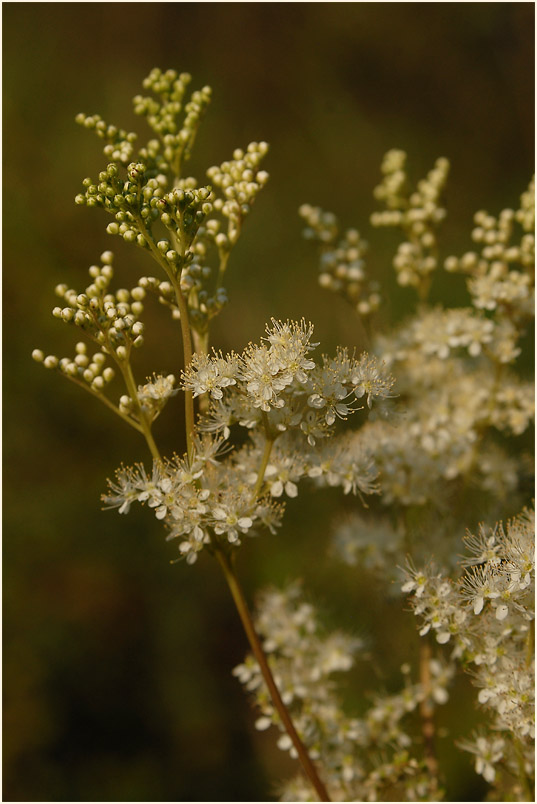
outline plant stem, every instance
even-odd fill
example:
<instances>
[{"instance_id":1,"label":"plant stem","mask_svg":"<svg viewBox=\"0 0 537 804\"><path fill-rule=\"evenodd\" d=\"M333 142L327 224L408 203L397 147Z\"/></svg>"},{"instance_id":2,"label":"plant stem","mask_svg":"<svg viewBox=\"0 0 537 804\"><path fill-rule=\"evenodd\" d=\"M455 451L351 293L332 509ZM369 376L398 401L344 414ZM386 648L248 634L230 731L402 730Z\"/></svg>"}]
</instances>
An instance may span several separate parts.
<instances>
[{"instance_id":1,"label":"plant stem","mask_svg":"<svg viewBox=\"0 0 537 804\"><path fill-rule=\"evenodd\" d=\"M193 354L192 342L187 303L181 290L179 282L176 277L173 277L173 284L180 315L184 361L185 371L191 363ZM191 390L185 388L185 418L186 430L187 452L189 461L192 461L193 455L193 445L195 425L193 395Z\"/></svg>"},{"instance_id":2,"label":"plant stem","mask_svg":"<svg viewBox=\"0 0 537 804\"><path fill-rule=\"evenodd\" d=\"M288 734L296 750L304 771L308 777L321 801L327 802L331 800L303 743L298 735L276 685L258 636L241 587L237 577L231 559L217 546L216 554L224 573L253 653L259 665L275 707Z\"/></svg>"},{"instance_id":3,"label":"plant stem","mask_svg":"<svg viewBox=\"0 0 537 804\"><path fill-rule=\"evenodd\" d=\"M144 222L141 218L137 218L141 231L144 231L148 245L156 261L163 269L174 289L177 303L179 309L185 371L188 367L193 356L192 342L187 303L180 287L180 280L170 269L154 241ZM193 456L193 449L195 424L193 395L191 390L185 389L185 416L187 451L188 458L191 463Z\"/></svg>"},{"instance_id":4,"label":"plant stem","mask_svg":"<svg viewBox=\"0 0 537 804\"><path fill-rule=\"evenodd\" d=\"M87 383L80 380L77 377L73 377L67 374L61 374L80 387L85 389L103 403L115 413L124 421L140 433L144 434L142 426L127 415L121 412L122 411L102 393L93 390Z\"/></svg>"},{"instance_id":5,"label":"plant stem","mask_svg":"<svg viewBox=\"0 0 537 804\"><path fill-rule=\"evenodd\" d=\"M423 689L424 697L419 706L422 733L424 745L424 754L427 767L434 784L434 789L438 788L438 772L439 774L438 762L436 754L435 735L434 709L430 702L431 686L431 674L430 670L431 650L430 644L426 641L420 642L420 658L419 662L420 674L420 679Z\"/></svg>"},{"instance_id":6,"label":"plant stem","mask_svg":"<svg viewBox=\"0 0 537 804\"><path fill-rule=\"evenodd\" d=\"M253 499L257 501L264 479L265 473L270 456L274 440L267 437L260 467L258 473L256 484L253 493Z\"/></svg>"},{"instance_id":7,"label":"plant stem","mask_svg":"<svg viewBox=\"0 0 537 804\"><path fill-rule=\"evenodd\" d=\"M151 427L143 410L138 399L137 388L129 361L119 363L125 382L127 389L132 400L136 407L141 429L145 437L150 450L154 459L161 460L160 453L151 432Z\"/></svg>"},{"instance_id":8,"label":"plant stem","mask_svg":"<svg viewBox=\"0 0 537 804\"><path fill-rule=\"evenodd\" d=\"M194 353L203 355L207 355L209 351L209 333L208 328L202 335L194 329L192 330L193 348ZM198 410L200 414L204 414L209 410L209 393L202 393L198 398Z\"/></svg>"}]
</instances>

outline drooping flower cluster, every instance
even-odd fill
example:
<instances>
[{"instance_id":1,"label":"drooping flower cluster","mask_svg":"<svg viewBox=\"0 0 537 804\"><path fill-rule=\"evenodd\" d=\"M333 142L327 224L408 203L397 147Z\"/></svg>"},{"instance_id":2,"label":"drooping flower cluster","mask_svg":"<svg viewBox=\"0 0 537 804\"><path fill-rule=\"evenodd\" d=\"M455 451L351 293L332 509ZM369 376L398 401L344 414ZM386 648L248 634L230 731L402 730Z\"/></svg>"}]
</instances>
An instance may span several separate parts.
<instances>
[{"instance_id":1,"label":"drooping flower cluster","mask_svg":"<svg viewBox=\"0 0 537 804\"><path fill-rule=\"evenodd\" d=\"M402 587L403 592L411 594L414 613L423 622L419 634L434 633L438 643L452 646L452 657L460 661L472 676L472 683L479 689L477 700L489 715L489 736L481 735L460 745L476 755L476 770L490 782L494 782L497 770L504 768L519 777L521 761L525 773L532 774L534 727L534 670L533 637L535 580L535 511L526 509L504 525L497 523L492 529L481 525L477 534L468 533L465 539L466 555L461 564L466 568L461 576L454 581L432 567L417 569L410 565L406 571L407 579Z\"/></svg>"},{"instance_id":2,"label":"drooping flower cluster","mask_svg":"<svg viewBox=\"0 0 537 804\"><path fill-rule=\"evenodd\" d=\"M346 716L337 695L334 674L350 671L365 647L360 640L340 632L324 633L313 605L303 600L300 585L296 583L282 590L268 589L259 596L256 623L275 678L300 736L312 758L321 761L325 782L334 801L382 801L387 792L404 800L434 800L434 780L428 777L422 761L415 756L416 750L406 724L421 703L431 696L437 704L446 704L453 671L451 666L437 659L430 660L431 685L427 692L420 683L411 683L408 677L409 668L405 667L406 681L402 692L391 695L375 695L371 705L361 718ZM295 749L284 731L270 698L257 662L250 654L233 672L248 692L253 694L260 713L255 726L261 731L275 724L280 730L278 747L296 757ZM312 792L300 776L284 784L281 801L313 801Z\"/></svg>"}]
</instances>

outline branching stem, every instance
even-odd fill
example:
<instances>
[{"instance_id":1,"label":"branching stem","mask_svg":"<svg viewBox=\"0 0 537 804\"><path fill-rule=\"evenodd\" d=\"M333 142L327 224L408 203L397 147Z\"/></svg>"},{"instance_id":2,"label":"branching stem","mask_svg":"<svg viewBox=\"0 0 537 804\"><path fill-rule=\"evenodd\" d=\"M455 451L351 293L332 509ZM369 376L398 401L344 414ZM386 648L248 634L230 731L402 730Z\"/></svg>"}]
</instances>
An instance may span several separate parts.
<instances>
[{"instance_id":1,"label":"branching stem","mask_svg":"<svg viewBox=\"0 0 537 804\"><path fill-rule=\"evenodd\" d=\"M160 453L151 432L151 426L142 408L138 398L137 389L129 360L118 363L122 372L127 389L132 400L136 408L141 429L146 439L149 448L154 459L161 460Z\"/></svg>"},{"instance_id":2,"label":"branching stem","mask_svg":"<svg viewBox=\"0 0 537 804\"><path fill-rule=\"evenodd\" d=\"M103 394L94 390L85 382L67 374L62 373L62 375L80 387L83 388L94 396L103 403L124 421L140 433L144 434L143 428L140 424L124 413L112 402Z\"/></svg>"}]
</instances>

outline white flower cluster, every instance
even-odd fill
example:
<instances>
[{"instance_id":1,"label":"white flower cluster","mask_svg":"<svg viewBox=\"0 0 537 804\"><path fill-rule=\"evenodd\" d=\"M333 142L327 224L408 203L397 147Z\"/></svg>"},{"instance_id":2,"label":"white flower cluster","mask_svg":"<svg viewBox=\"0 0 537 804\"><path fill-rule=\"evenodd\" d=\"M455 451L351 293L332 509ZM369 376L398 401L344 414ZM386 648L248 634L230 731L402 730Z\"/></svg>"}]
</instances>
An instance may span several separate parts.
<instances>
[{"instance_id":1,"label":"white flower cluster","mask_svg":"<svg viewBox=\"0 0 537 804\"><path fill-rule=\"evenodd\" d=\"M394 429L392 416L389 427L381 421L369 421L362 431L362 442L367 444L378 468L384 504L438 505L449 491L445 482L467 477L497 498L504 498L517 486L521 460L509 454L490 435L495 430L505 435L525 434L534 418L534 384L519 377L510 368L520 354L525 325L533 310L533 247L534 201L531 189L523 195L518 212L500 214L499 221L480 212L481 229L473 234L486 243L481 271L487 273L490 260L502 261L502 272L518 260L522 267L516 278L519 288L525 289L521 296L513 293L500 305L480 305L471 290L473 306L448 309L421 305L418 313L387 335L376 335L373 348L401 380L399 387L405 409L404 422ZM447 160L438 160L435 168L413 194L409 191L404 152L395 150L386 153L382 168L385 178L374 194L387 205L387 211L372 216L374 225L398 225L409 237L403 248L418 249L423 257L403 281L402 265L396 265L399 282L416 285L423 301L429 289L430 272L437 262L434 229L446 213L438 207L438 197L447 176ZM322 256L332 261L338 229L336 217L306 204L300 211L310 225L304 235L319 242ZM518 220L524 231L520 247L509 246L514 223ZM357 247L360 261L363 250L359 239ZM466 254L459 266L470 264ZM451 257L447 267L456 268ZM337 256L344 260L344 249Z\"/></svg>"},{"instance_id":2,"label":"white flower cluster","mask_svg":"<svg viewBox=\"0 0 537 804\"><path fill-rule=\"evenodd\" d=\"M449 161L444 158L439 158L424 180L419 181L415 190L411 190L405 168L407 155L404 151L393 149L385 155L381 168L384 175L383 182L376 187L374 192L375 198L386 205L386 211L372 213L371 218L372 226L387 226L401 228L407 239L399 245L393 264L397 274L397 279L400 285L426 289L431 274L438 265L437 250L436 229L447 213L439 204L439 199L445 185L449 169Z\"/></svg>"},{"instance_id":3,"label":"white flower cluster","mask_svg":"<svg viewBox=\"0 0 537 804\"><path fill-rule=\"evenodd\" d=\"M251 428L261 423L268 427L270 438L291 428L301 430L312 447L317 439L330 434L337 418L344 419L362 407L357 401L363 399L370 409L374 401L392 397L394 380L377 359L364 353L357 359L341 348L333 358L324 356L322 365L318 365L308 356L316 344L311 344L313 326L304 322L278 322L273 320L263 344L249 346L241 355L196 355L183 376L183 386L192 391L194 396L209 393L211 398L208 415L200 424L200 429L222 432L227 438L231 424L236 423Z\"/></svg>"},{"instance_id":4,"label":"white flower cluster","mask_svg":"<svg viewBox=\"0 0 537 804\"><path fill-rule=\"evenodd\" d=\"M439 705L449 700L447 690L452 678L454 668L436 659L430 661L431 684L427 694L421 684L411 684L408 679L400 694L376 697L362 718L347 717L335 691L334 673L349 671L353 667L355 655L365 648L359 640L339 632L323 633L316 610L302 599L300 585L296 583L282 590L268 589L259 596L256 624L275 679L301 738L312 758L321 760L325 783L334 801L379 801L389 791L401 796L401 800L432 800L433 782L427 775L421 762L412 756L412 739L403 724L427 697ZM250 655L232 671L248 692L253 693L260 713L255 726L261 731L275 724L281 731L277 746L296 757L296 752L280 721L267 690L257 661ZM313 801L311 790L299 776L286 784L280 798L284 801Z\"/></svg>"},{"instance_id":5,"label":"white flower cluster","mask_svg":"<svg viewBox=\"0 0 537 804\"><path fill-rule=\"evenodd\" d=\"M320 208L305 204L299 208L299 215L305 220L307 227L302 234L307 239L317 241L320 245L319 283L321 287L343 295L353 306L360 315L367 316L379 308L381 300L378 282L368 279L364 258L368 245L356 229L347 229L339 240L339 225L334 213L325 212Z\"/></svg>"},{"instance_id":6,"label":"white flower cluster","mask_svg":"<svg viewBox=\"0 0 537 804\"><path fill-rule=\"evenodd\" d=\"M504 768L518 776L522 765L525 773L532 773L534 729L534 665L533 642L535 564L535 510L524 509L522 513L509 521L505 527L500 522L490 529L481 526L476 536L469 533L464 541L468 554L462 563L467 569L455 582L430 567L422 570L409 565L403 591L411 594L414 613L422 620L421 635L433 632L438 643L453 645L452 658L460 661L473 677L473 683L479 690L477 699L490 716L490 736L477 736L462 746L476 755L476 770L490 782L495 781L497 768Z\"/></svg>"},{"instance_id":7,"label":"white flower cluster","mask_svg":"<svg viewBox=\"0 0 537 804\"><path fill-rule=\"evenodd\" d=\"M178 551L192 565L197 559L198 553L214 539L236 546L240 545L241 535L252 535L256 527L263 526L272 530L280 521L282 508L265 499L258 502L247 484L240 484L238 477L230 472L230 466L217 460L222 446L221 440L205 437L197 441L195 455L191 464L185 459L176 458L168 462L154 461L151 477L141 464L118 470L115 482L109 482L110 494L102 496L106 507L118 507L120 513L127 513L133 501L146 504L153 509L157 519L163 521L169 531L168 539L181 538Z\"/></svg>"},{"instance_id":8,"label":"white flower cluster","mask_svg":"<svg viewBox=\"0 0 537 804\"><path fill-rule=\"evenodd\" d=\"M412 320L390 336L377 338L377 347L390 367L398 376L398 389L406 406L404 425L394 428L381 422L367 423L364 437L370 439L381 475L384 502L422 503L440 498L444 481L472 475L474 482L502 497L517 485L516 474L512 470L514 458L486 435L496 430L505 435L519 435L527 431L534 418L535 410L533 383L520 378L498 360L498 371L492 371L489 359L484 356L461 355L451 349L449 339L444 337L446 321L460 321L459 310L445 311L438 309ZM425 332L430 332L430 339L425 338ZM426 358L424 352L431 350Z\"/></svg>"},{"instance_id":9,"label":"white flower cluster","mask_svg":"<svg viewBox=\"0 0 537 804\"><path fill-rule=\"evenodd\" d=\"M242 535L251 535L263 526L273 530L281 518L282 508L273 501L283 496L296 497L300 479L310 478L318 483L342 487L344 493L377 494L376 468L367 446L362 443L361 432L334 434L336 417L344 418L359 408L354 403L363 397L370 408L374 399L391 396L394 381L376 360L364 354L357 360L341 349L334 358L325 357L320 367L310 357L313 328L310 323L273 321L260 345L251 344L241 355L197 355L182 376L182 384L196 395L209 394L209 412L200 418L194 457L190 468L186 459L154 463L151 478L141 465L119 471L104 504L126 513L134 500L148 505L169 529L169 538L180 537L179 552L192 564L201 550L214 544L240 545ZM158 377L138 389L137 400L151 422L174 391L174 377ZM228 445L233 423L248 428L250 439L239 449L231 451ZM131 413L132 399L122 397L122 412ZM316 437L325 439L316 447Z\"/></svg>"},{"instance_id":10,"label":"white flower cluster","mask_svg":"<svg viewBox=\"0 0 537 804\"><path fill-rule=\"evenodd\" d=\"M399 529L394 528L388 518L379 516L366 520L363 515L356 513L349 513L335 525L332 541L333 551L337 557L350 566L364 569L380 578L388 580L395 576L394 571L403 548L404 540L404 533Z\"/></svg>"},{"instance_id":11,"label":"white flower cluster","mask_svg":"<svg viewBox=\"0 0 537 804\"><path fill-rule=\"evenodd\" d=\"M141 409L149 422L153 422L158 416L169 399L177 394L179 389L174 388L175 382L175 376L171 374L166 376L158 375L154 375L153 379L142 385L138 386L137 393L137 399ZM120 398L119 407L121 411L136 418L137 416L137 407L128 395L124 395Z\"/></svg>"}]
</instances>

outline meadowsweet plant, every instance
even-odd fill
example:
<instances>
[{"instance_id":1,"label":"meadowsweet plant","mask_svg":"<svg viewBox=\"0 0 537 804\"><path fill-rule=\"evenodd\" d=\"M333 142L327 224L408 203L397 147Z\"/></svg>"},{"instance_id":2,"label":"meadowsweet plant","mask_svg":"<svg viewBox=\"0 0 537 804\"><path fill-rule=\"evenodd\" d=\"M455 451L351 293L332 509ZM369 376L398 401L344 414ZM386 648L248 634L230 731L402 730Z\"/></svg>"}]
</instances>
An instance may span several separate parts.
<instances>
[{"instance_id":1,"label":"meadowsweet plant","mask_svg":"<svg viewBox=\"0 0 537 804\"><path fill-rule=\"evenodd\" d=\"M193 565L202 549L217 559L223 570L274 709L313 791L320 800L330 800L321 753L308 751L290 711L282 683L274 678L248 609L235 569L235 556L245 538L278 528L284 512L284 498L297 496L301 480L338 487L363 497L378 493L377 466L360 428L342 427L351 416L364 422L376 404L394 397L394 379L378 357L341 348L333 356L317 355L313 324L303 321L269 321L257 344L248 344L241 353L224 354L209 346L210 323L228 301L224 283L229 260L256 197L269 178L260 165L269 148L263 141L235 151L229 160L208 169L206 184L183 174L212 93L207 86L189 95L190 75L154 69L142 84L149 95L134 97L134 111L147 119L153 137L139 147L137 135L105 122L100 116L79 114L75 120L103 140L106 164L95 179L86 178L75 202L108 214L107 232L144 251L157 276L132 277L132 288L114 288L114 254L107 250L89 269L89 284L79 291L59 284L55 291L60 300L52 314L78 333L74 356L59 357L34 350L34 359L87 390L144 438L152 460L120 468L103 497L104 505L126 515L134 502L146 505L165 528L166 538L177 542L178 557ZM156 372L144 380L136 376L136 351L144 345L144 303L153 294L179 325L184 361L175 375ZM177 456L156 443L151 427L167 403L175 404L183 392L186 452ZM123 382L123 393L114 399L108 385L118 374Z\"/></svg>"},{"instance_id":2,"label":"meadowsweet plant","mask_svg":"<svg viewBox=\"0 0 537 804\"><path fill-rule=\"evenodd\" d=\"M476 688L474 733L455 736L458 747L474 756L474 769L490 786L488 797L497 800L532 800L534 735L534 629L535 530L533 506L515 509L507 525L479 523L464 536L474 500L493 514L507 503L521 505L532 470L530 455L511 443L528 431L534 416L534 386L517 367L517 360L531 344L526 333L534 315L534 181L521 197L518 209L503 210L497 218L483 211L476 214L472 237L481 250L440 260L438 228L446 213L440 200L450 164L442 158L414 188L405 169L406 153L395 149L386 155L381 167L383 178L373 195L386 208L371 215L372 227L396 227L404 237L392 262L398 283L417 292L416 312L387 332L372 331L373 349L397 376L402 414L398 418L370 417L359 432L378 470L380 512L349 511L335 522L332 556L385 585L385 595L406 595L418 620L421 649L402 666L401 691L374 696L373 705L357 718L344 713L332 673L349 671L363 655L363 646L347 635L323 632L314 610L296 586L259 596L256 622L271 664L312 755L322 757L329 789L336 800L438 800L444 796L445 774L438 760L438 709L450 700L452 681L461 670ZM319 285L344 296L363 320L371 322L383 298L380 286L367 275L367 244L356 228L342 232L335 214L305 203L299 211L306 224L305 237L317 243L320 252ZM443 266L448 273L466 275L468 305L449 308L428 302L435 274ZM280 720L268 699L255 661L250 656L234 672L256 699L261 715L256 726L261 730ZM282 800L312 800L300 777L282 787ZM293 748L282 733L277 744L293 753Z\"/></svg>"},{"instance_id":3,"label":"meadowsweet plant","mask_svg":"<svg viewBox=\"0 0 537 804\"><path fill-rule=\"evenodd\" d=\"M89 269L89 284L80 291L58 284L53 315L77 332L73 356L59 357L34 350L33 358L86 390L143 437L147 451L133 467L121 466L103 496L104 506L126 515L134 504L146 505L176 548L176 560L194 566L203 550L220 564L252 650L233 672L257 704L256 728L275 730L278 746L299 761L296 777L280 784L281 801L437 800L445 795L445 775L437 757L438 719L458 672L466 672L476 692L476 728L471 734L454 735L496 798L531 799L533 717L534 517L524 494L531 472L530 453L511 446L527 432L534 414L532 382L518 369L534 307L534 189L531 183L516 210L476 214L472 237L479 250L441 258L442 194L450 167L444 157L415 185L408 176L405 152L393 149L385 156L374 197L381 206L370 218L373 228L394 227L403 237L392 260L397 282L417 296L413 314L382 332L375 318L388 295L368 269L369 246L356 227L342 231L335 214L305 203L300 209L306 237L319 248L319 285L343 296L371 333L371 353L340 346L332 356L319 352L311 322L300 319L261 323L257 342L227 354L211 343L211 322L227 305L226 274L247 217L269 176L261 165L269 147L262 141L234 151L229 160L208 169L203 183L184 173L212 94L209 87L189 93L190 75L154 69L142 84L147 94L134 97L134 112L146 118L152 137L140 146L137 135L107 123L98 115L79 114L75 120L103 140L106 163L96 179L86 178L75 201L108 214L107 232L144 251L155 275L133 276L128 289L114 287L114 253L106 250ZM247 538L273 532L282 525L286 499L297 497L303 485L338 487L358 500L335 520L330 557L372 578L417 616L421 646L416 656L410 647L395 690L372 690L359 713L346 712L336 679L370 657L375 646L351 634L325 630L320 612L299 582L259 592L256 613L251 615L236 572L236 554ZM184 360L174 373L140 377L136 357L145 340L144 305L152 295L177 325ZM184 412L184 455L157 443L152 425L168 403ZM435 278L441 270L466 285L468 301L462 308L429 303ZM474 497L497 523L492 528L472 520ZM499 520L508 500L519 507L504 527ZM114 377L124 384L118 397L112 394Z\"/></svg>"}]
</instances>

